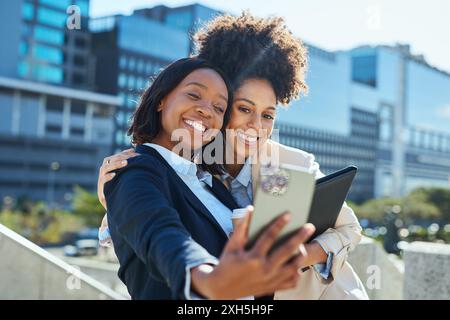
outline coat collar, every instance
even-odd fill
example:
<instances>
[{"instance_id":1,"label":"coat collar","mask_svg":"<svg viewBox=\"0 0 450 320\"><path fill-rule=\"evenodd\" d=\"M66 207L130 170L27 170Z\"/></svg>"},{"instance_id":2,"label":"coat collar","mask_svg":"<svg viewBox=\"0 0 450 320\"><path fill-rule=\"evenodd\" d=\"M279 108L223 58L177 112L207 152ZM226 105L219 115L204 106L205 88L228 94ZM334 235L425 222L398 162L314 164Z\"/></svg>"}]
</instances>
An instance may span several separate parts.
<instances>
[{"instance_id":1,"label":"coat collar","mask_svg":"<svg viewBox=\"0 0 450 320\"><path fill-rule=\"evenodd\" d=\"M183 194L187 201L195 208L198 213L202 215L214 225L217 229L219 233L225 237L225 239L228 239L228 235L224 231L220 225L209 211L203 204L178 175L175 170L156 149L150 146L146 145L137 145L136 148L136 152L142 154L146 154L152 156L156 158L167 168L168 172L172 175L174 179L181 188L184 189ZM221 199L218 197L219 201Z\"/></svg>"}]
</instances>

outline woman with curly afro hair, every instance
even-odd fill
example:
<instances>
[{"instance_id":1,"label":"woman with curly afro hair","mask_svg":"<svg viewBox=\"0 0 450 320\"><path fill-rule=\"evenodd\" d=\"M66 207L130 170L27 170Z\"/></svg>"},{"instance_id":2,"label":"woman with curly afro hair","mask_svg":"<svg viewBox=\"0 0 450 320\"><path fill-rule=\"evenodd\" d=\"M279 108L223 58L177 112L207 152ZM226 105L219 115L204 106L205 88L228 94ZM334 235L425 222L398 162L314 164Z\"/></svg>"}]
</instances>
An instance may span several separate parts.
<instances>
[{"instance_id":1,"label":"woman with curly afro hair","mask_svg":"<svg viewBox=\"0 0 450 320\"><path fill-rule=\"evenodd\" d=\"M261 164L268 161L296 165L312 171L318 179L323 176L313 155L301 150L282 145L270 139L274 132L274 123L278 109L307 93L308 87L305 81L307 66L307 48L288 29L283 19L279 17L261 18L244 11L240 16L220 15L208 23L194 35L196 50L195 54L220 68L230 80L234 93L230 119L226 131L225 170L220 178L227 187L236 203L236 207L242 208L252 204ZM275 299L367 299L367 295L361 282L347 261L347 255L361 240L361 227L352 209L344 204L334 227L319 235L305 246L308 257L302 270L300 280L294 289L276 292ZM99 191L104 183L112 179L106 170L99 177ZM122 160L124 155L115 155ZM101 227L106 226L105 220Z\"/></svg>"},{"instance_id":2,"label":"woman with curly afro hair","mask_svg":"<svg viewBox=\"0 0 450 320\"><path fill-rule=\"evenodd\" d=\"M300 40L293 36L281 17L260 18L245 12L237 17L225 15L218 16L195 34L194 39L198 56L218 66L230 79L234 88L234 99L229 123L227 127L227 158L231 152L234 161L225 161L226 174L222 177L240 207L244 207L252 203L261 163L270 158L271 162L287 163L303 167L313 172L317 178L323 176L313 155L301 150L282 145L270 139L273 132L278 105L285 105L307 93L308 87L305 81L305 75L307 67L307 50ZM367 295L361 282L346 260L348 252L358 244L361 238L361 227L352 209L344 204L337 220L335 227L318 236L310 243L305 245L309 260L306 264L300 281L295 289L275 293L275 299L367 299Z\"/></svg>"}]
</instances>

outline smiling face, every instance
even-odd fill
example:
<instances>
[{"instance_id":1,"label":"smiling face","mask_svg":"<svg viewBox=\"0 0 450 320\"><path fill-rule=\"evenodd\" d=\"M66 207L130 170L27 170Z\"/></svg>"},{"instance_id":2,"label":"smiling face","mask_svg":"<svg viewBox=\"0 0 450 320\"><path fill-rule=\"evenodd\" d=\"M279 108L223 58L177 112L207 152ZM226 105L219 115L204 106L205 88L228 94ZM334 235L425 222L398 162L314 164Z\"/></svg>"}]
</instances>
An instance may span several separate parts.
<instances>
[{"instance_id":1,"label":"smiling face","mask_svg":"<svg viewBox=\"0 0 450 320\"><path fill-rule=\"evenodd\" d=\"M181 137L181 144L184 149L194 150L200 148L209 141L222 127L227 106L228 91L225 83L219 74L213 70L204 68L195 70L191 73L173 90L162 100L158 111L161 111L161 118L162 130L152 142L163 146L170 150L180 143L177 138Z\"/></svg>"},{"instance_id":2,"label":"smiling face","mask_svg":"<svg viewBox=\"0 0 450 320\"><path fill-rule=\"evenodd\" d=\"M276 113L276 96L273 88L267 80L259 79L250 79L243 82L243 84L235 91L230 120L227 129L232 129L227 131L227 146L230 146L232 152L237 159L245 159L250 155L257 151L257 146L266 141L270 136L273 130Z\"/></svg>"}]
</instances>

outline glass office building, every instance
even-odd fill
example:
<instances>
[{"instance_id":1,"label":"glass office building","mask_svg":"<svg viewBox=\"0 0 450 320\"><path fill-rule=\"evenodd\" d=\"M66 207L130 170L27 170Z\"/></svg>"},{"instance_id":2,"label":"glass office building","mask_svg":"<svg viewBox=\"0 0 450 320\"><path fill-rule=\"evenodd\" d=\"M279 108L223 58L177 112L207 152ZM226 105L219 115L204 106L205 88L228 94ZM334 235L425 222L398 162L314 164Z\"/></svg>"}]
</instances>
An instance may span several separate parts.
<instances>
[{"instance_id":1,"label":"glass office building","mask_svg":"<svg viewBox=\"0 0 450 320\"><path fill-rule=\"evenodd\" d=\"M74 185L79 185L92 192L96 191L98 169L104 157L110 154L114 130L114 113L120 99L115 96L95 93L88 90L93 82L90 52L90 35L87 27L89 14L89 0L15 0L13 1L0 1L0 151L0 201L9 198L16 199L23 196L36 200L41 200L65 206L70 204ZM71 17L75 12L80 14L80 29L70 29L67 24L76 23Z\"/></svg>"},{"instance_id":2,"label":"glass office building","mask_svg":"<svg viewBox=\"0 0 450 320\"><path fill-rule=\"evenodd\" d=\"M449 187L450 159L450 132L448 107L450 103L450 74L427 64L423 57L412 55L408 46L398 45L394 46L360 47L348 51L328 52L309 46L310 64L307 79L311 91L308 96L293 103L288 111L281 111L277 121L282 124L315 130L319 133L323 130L338 137L345 137L346 142L351 144L360 139L364 140L355 153L350 146L341 149L342 153L334 157L347 159L342 165L355 164L367 171L362 176L358 174L356 183L366 186L367 190L361 195L355 196L355 189L362 191L360 187L353 189L352 196L357 199L386 196L401 196L420 186L432 186ZM304 150L314 152L327 173L335 169L327 165L327 154L320 150L311 150L307 146ZM360 155L370 152L372 158L352 158L352 154ZM326 143L315 141L325 149ZM367 186L373 180L371 191Z\"/></svg>"},{"instance_id":3,"label":"glass office building","mask_svg":"<svg viewBox=\"0 0 450 320\"><path fill-rule=\"evenodd\" d=\"M7 197L14 199L24 196L33 199L66 205L70 204L74 186L78 185L95 193L98 169L104 157L110 153L111 141L113 134L113 116L120 101L117 97L85 91L0 76L0 106L1 110L0 125L0 199Z\"/></svg>"},{"instance_id":4,"label":"glass office building","mask_svg":"<svg viewBox=\"0 0 450 320\"><path fill-rule=\"evenodd\" d=\"M89 58L90 36L87 28L89 16L89 0L20 0L16 1L1 1L0 6L0 37L3 41L0 57L10 64L0 68L0 74L23 79L81 88L88 88L92 82L92 78L89 73ZM66 26L76 21L80 22L79 29L70 29ZM75 14L79 14L79 19L75 20ZM10 32L16 30L20 32Z\"/></svg>"}]
</instances>

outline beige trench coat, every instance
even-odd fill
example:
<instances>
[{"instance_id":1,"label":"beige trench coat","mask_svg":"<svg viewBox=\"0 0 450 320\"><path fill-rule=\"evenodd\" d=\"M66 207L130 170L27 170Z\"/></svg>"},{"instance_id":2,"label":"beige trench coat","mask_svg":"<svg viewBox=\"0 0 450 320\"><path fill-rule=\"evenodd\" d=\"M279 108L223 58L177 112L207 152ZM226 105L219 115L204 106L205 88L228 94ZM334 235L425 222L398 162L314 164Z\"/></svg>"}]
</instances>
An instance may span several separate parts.
<instances>
[{"instance_id":1,"label":"beige trench coat","mask_svg":"<svg viewBox=\"0 0 450 320\"><path fill-rule=\"evenodd\" d=\"M369 299L365 290L359 278L347 261L348 253L360 242L362 229L352 209L344 203L337 220L334 228L330 228L325 232L315 238L330 252L333 253L332 265L330 278L326 280L313 268L309 268L307 271L303 272L297 285L294 289L275 292L275 299L365 299ZM261 163L267 163L269 158L272 164L281 163L299 166L305 168L315 175L316 179L325 175L319 170L319 165L312 154L280 144L270 140L262 147L258 159L252 159L253 192L255 193Z\"/></svg>"}]
</instances>

